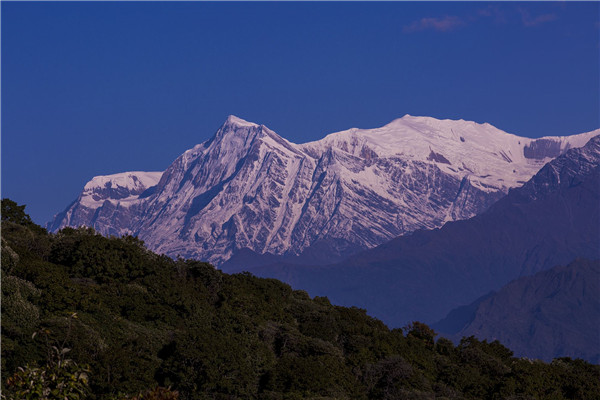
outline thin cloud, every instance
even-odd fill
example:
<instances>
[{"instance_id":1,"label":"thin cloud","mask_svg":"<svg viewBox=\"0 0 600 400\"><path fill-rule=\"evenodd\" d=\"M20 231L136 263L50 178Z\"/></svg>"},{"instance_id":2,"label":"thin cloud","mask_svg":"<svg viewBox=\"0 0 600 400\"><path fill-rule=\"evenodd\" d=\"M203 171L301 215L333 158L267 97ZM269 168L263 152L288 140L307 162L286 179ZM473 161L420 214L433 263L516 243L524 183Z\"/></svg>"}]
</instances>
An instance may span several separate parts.
<instances>
[{"instance_id":1,"label":"thin cloud","mask_svg":"<svg viewBox=\"0 0 600 400\"><path fill-rule=\"evenodd\" d=\"M426 17L415 21L403 27L404 33L411 33L429 30L440 32L449 32L482 21L492 22L498 25L517 23L521 23L524 27L536 27L557 20L558 16L554 13L548 13L532 16L527 9L520 7L508 9L492 4L486 7L480 8L472 13L464 16L446 15L442 17Z\"/></svg>"},{"instance_id":2,"label":"thin cloud","mask_svg":"<svg viewBox=\"0 0 600 400\"><path fill-rule=\"evenodd\" d=\"M552 13L544 14L539 15L535 17L531 17L528 11L519 7L522 22L525 27L533 27L541 25L555 20L558 18L556 14Z\"/></svg>"},{"instance_id":3,"label":"thin cloud","mask_svg":"<svg viewBox=\"0 0 600 400\"><path fill-rule=\"evenodd\" d=\"M464 25L465 25L465 21L457 16L446 16L438 18L435 17L423 18L408 25L403 28L404 32L409 33L422 31L427 30L432 30L442 32L446 32L454 30Z\"/></svg>"},{"instance_id":4,"label":"thin cloud","mask_svg":"<svg viewBox=\"0 0 600 400\"><path fill-rule=\"evenodd\" d=\"M505 14L503 10L501 10L498 6L494 5L489 5L485 8L479 9L476 15L471 18L474 22L475 21L481 18L492 18L496 24L503 24L507 23L507 19Z\"/></svg>"}]
</instances>

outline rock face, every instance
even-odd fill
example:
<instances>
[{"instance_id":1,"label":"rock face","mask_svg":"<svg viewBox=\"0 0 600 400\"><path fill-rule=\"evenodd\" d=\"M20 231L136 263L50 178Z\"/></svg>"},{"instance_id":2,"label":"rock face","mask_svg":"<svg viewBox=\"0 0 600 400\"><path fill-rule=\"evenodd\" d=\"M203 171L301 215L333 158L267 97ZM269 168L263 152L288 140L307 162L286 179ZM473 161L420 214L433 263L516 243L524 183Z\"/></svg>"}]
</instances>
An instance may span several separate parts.
<instances>
[{"instance_id":1,"label":"rock face","mask_svg":"<svg viewBox=\"0 0 600 400\"><path fill-rule=\"evenodd\" d=\"M406 116L380 128L367 130L355 129L334 133L318 141L302 144L290 143L266 127L230 116L213 138L188 150L173 162L159 178L160 173L127 173L94 178L86 187L80 197L47 226L54 231L66 226L91 226L103 234L130 234L139 236L151 250L169 255L204 259L219 265L241 250L262 254L294 256L309 252L313 261L332 261L416 230L437 228L447 222L471 217L485 210L511 188L520 186L553 157L569 148L582 146L595 132L566 137L556 137L533 140L508 134L488 124ZM118 183L126 175L130 181L125 185Z\"/></svg>"},{"instance_id":2,"label":"rock face","mask_svg":"<svg viewBox=\"0 0 600 400\"><path fill-rule=\"evenodd\" d=\"M484 212L468 220L449 222L440 229L417 231L355 255L337 264L313 267L289 264L275 264L247 269L256 275L280 279L298 289L307 290L311 295L328 296L333 303L364 308L371 314L393 327L400 327L416 320L432 323L443 318L454 308L467 304L519 277L531 275L558 265L565 265L579 257L596 260L600 257L600 136L595 136L584 147L569 150L546 165L522 187L514 189Z\"/></svg>"},{"instance_id":3,"label":"rock face","mask_svg":"<svg viewBox=\"0 0 600 400\"><path fill-rule=\"evenodd\" d=\"M461 320L459 312L450 313L446 319L433 326L436 330L457 340L464 336L475 336L481 339L498 340L513 350L517 356L525 356L549 361L556 357L582 358L597 365L600 361L600 260L592 261L579 259L566 266L560 266L512 281L498 291L470 305L471 312Z\"/></svg>"}]
</instances>

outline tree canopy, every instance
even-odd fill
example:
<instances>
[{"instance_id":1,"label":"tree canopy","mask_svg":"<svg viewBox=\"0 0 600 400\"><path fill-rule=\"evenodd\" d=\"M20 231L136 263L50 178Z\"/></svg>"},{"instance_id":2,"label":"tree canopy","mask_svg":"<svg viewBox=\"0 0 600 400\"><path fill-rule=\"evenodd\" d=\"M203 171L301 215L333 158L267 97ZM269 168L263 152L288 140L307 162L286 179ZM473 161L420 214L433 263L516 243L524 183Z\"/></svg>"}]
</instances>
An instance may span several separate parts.
<instances>
[{"instance_id":1,"label":"tree canopy","mask_svg":"<svg viewBox=\"0 0 600 400\"><path fill-rule=\"evenodd\" d=\"M398 399L462 398L593 399L600 393L600 367L580 360L557 359L550 363L513 357L512 352L497 341L491 343L471 337L463 339L458 346L436 334L429 326L416 321L405 329L389 329L380 321L370 317L364 309L333 306L326 297L309 298L308 294L273 279L260 279L248 273L228 275L201 261L168 258L148 251L140 240L133 237L103 237L90 228L66 228L54 235L34 224L24 211L24 207L4 198L2 208L2 392L9 398L19 398L18 381L35 370L76 379L79 396L65 398L262 399ZM56 353L68 349L68 363L57 373Z\"/></svg>"}]
</instances>

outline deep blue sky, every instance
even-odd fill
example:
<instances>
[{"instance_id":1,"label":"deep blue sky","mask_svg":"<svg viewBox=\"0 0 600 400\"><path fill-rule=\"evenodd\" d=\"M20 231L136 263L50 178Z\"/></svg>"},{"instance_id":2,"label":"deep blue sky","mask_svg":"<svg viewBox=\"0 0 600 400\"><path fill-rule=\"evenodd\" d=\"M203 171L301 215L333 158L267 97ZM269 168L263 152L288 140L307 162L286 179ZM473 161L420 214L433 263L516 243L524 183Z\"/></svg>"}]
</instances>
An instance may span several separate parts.
<instances>
[{"instance_id":1,"label":"deep blue sky","mask_svg":"<svg viewBox=\"0 0 600 400\"><path fill-rule=\"evenodd\" d=\"M230 113L267 126L295 143L318 139L331 132L353 127L372 128L407 114L488 122L506 131L524 136L567 135L599 128L599 3L387 3L292 3L116 2L57 3L1 2L2 195L23 203L36 222L45 223L69 204L92 176L132 170L164 170L183 151L210 138Z\"/></svg>"}]
</instances>

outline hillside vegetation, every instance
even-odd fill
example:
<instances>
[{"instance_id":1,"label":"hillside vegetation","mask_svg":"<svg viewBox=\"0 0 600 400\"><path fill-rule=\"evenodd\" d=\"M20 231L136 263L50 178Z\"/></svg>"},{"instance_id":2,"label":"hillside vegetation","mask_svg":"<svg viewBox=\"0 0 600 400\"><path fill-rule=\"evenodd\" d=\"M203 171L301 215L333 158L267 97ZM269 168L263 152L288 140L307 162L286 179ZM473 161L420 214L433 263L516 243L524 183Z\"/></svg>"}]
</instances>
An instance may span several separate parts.
<instances>
[{"instance_id":1,"label":"hillside vegetation","mask_svg":"<svg viewBox=\"0 0 600 400\"><path fill-rule=\"evenodd\" d=\"M274 279L260 279L248 274L226 275L208 264L191 260L175 260L150 252L134 237L106 238L87 228L65 229L54 235L33 223L22 207L4 198L2 208L2 393L10 399L74 398L253 399L431 399L436 398L595 399L600 391L600 366L566 358L557 359L550 363L514 358L511 351L498 342L479 341L473 337L464 338L457 347L443 337L436 341L434 331L418 321L403 329L390 330L381 322L368 316L364 310L331 305L327 298L310 296Z\"/></svg>"}]
</instances>

